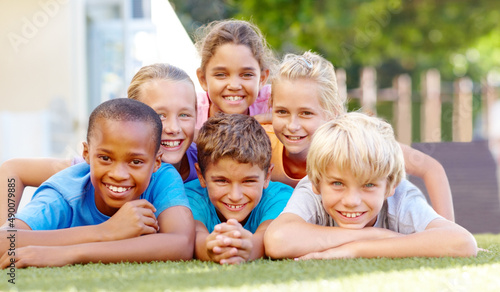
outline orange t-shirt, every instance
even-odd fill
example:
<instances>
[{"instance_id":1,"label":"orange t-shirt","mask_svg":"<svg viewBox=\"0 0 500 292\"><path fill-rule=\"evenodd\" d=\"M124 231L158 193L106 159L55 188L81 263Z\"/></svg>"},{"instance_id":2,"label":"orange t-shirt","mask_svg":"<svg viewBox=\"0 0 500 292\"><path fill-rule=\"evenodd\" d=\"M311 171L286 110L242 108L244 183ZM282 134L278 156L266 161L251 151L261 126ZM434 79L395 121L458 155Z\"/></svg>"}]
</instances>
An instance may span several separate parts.
<instances>
[{"instance_id":1,"label":"orange t-shirt","mask_svg":"<svg viewBox=\"0 0 500 292\"><path fill-rule=\"evenodd\" d=\"M270 139L272 148L272 154L271 163L275 166L271 174L271 180L281 182L286 184L294 188L301 179L290 178L285 172L283 162L283 153L284 147L275 134L273 128L271 124L265 124L261 126L263 126Z\"/></svg>"}]
</instances>

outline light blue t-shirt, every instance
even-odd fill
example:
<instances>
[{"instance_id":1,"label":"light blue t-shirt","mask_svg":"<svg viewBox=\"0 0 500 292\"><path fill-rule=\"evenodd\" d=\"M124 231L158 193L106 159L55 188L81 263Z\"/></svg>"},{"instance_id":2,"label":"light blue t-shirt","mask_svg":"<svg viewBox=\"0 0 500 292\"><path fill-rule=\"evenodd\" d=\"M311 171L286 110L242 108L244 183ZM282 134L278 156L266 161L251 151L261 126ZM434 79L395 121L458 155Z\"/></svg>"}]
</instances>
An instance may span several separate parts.
<instances>
[{"instance_id":1,"label":"light blue t-shirt","mask_svg":"<svg viewBox=\"0 0 500 292\"><path fill-rule=\"evenodd\" d=\"M16 214L17 218L23 221L33 230L52 230L73 227L99 224L111 218L101 213L96 206L94 196L94 188L90 179L90 166L86 163L79 163L64 170L54 175L41 185L34 194L32 200ZM168 208L175 206L185 206L189 208L189 202L185 194L181 177L174 167L170 164L162 163L161 167L153 173L147 189L138 199L145 199L154 205L156 209L155 217Z\"/></svg>"},{"instance_id":2,"label":"light blue t-shirt","mask_svg":"<svg viewBox=\"0 0 500 292\"><path fill-rule=\"evenodd\" d=\"M280 182L270 182L268 187L263 190L262 198L259 203L251 212L247 221L243 227L253 233L254 233L262 222L275 219L281 212L286 205L293 191L293 188ZM206 188L201 187L199 180L194 180L185 184L186 194L189 200L193 214L194 219L200 221L206 226L209 233L212 233L216 225L221 223L216 211L215 207L210 200Z\"/></svg>"}]
</instances>

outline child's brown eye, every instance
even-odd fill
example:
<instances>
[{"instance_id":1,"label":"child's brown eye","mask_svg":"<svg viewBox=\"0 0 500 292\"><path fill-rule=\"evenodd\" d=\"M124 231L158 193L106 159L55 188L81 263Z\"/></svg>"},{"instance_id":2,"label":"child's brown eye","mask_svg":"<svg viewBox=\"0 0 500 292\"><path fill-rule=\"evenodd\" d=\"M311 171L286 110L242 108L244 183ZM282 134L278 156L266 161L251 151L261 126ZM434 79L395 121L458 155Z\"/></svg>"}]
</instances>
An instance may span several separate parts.
<instances>
[{"instance_id":1,"label":"child's brown eye","mask_svg":"<svg viewBox=\"0 0 500 292\"><path fill-rule=\"evenodd\" d=\"M100 156L100 159L104 161L108 161L111 159L107 156Z\"/></svg>"}]
</instances>

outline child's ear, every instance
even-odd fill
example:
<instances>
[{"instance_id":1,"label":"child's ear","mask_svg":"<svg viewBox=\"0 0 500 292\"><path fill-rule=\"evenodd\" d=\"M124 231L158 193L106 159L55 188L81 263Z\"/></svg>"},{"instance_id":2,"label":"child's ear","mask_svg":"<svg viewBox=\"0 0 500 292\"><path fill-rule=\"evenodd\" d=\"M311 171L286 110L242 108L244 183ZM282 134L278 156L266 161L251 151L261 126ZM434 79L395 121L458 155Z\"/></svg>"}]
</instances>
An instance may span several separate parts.
<instances>
[{"instance_id":1,"label":"child's ear","mask_svg":"<svg viewBox=\"0 0 500 292\"><path fill-rule=\"evenodd\" d=\"M389 197L393 196L395 192L396 186L391 186L393 187L388 187L389 189L387 191L385 198L386 200Z\"/></svg>"},{"instance_id":2,"label":"child's ear","mask_svg":"<svg viewBox=\"0 0 500 292\"><path fill-rule=\"evenodd\" d=\"M270 70L268 69L264 70L263 70L260 77L260 88L261 88L266 84L270 74Z\"/></svg>"},{"instance_id":3,"label":"child's ear","mask_svg":"<svg viewBox=\"0 0 500 292\"><path fill-rule=\"evenodd\" d=\"M87 142L83 142L83 147L82 156L87 163L88 164L90 164L89 151L89 146Z\"/></svg>"},{"instance_id":4,"label":"child's ear","mask_svg":"<svg viewBox=\"0 0 500 292\"><path fill-rule=\"evenodd\" d=\"M312 184L312 189L315 194L320 195L321 193L320 192L315 185L316 184Z\"/></svg>"},{"instance_id":5,"label":"child's ear","mask_svg":"<svg viewBox=\"0 0 500 292\"><path fill-rule=\"evenodd\" d=\"M155 160L154 168L153 172L156 172L161 166L162 161L161 158L163 153L161 149L160 148L156 155Z\"/></svg>"},{"instance_id":6,"label":"child's ear","mask_svg":"<svg viewBox=\"0 0 500 292\"><path fill-rule=\"evenodd\" d=\"M262 188L266 189L269 185L269 181L270 183L272 171L274 167L274 164L271 163L267 172L266 177L264 183L264 187Z\"/></svg>"},{"instance_id":7,"label":"child's ear","mask_svg":"<svg viewBox=\"0 0 500 292\"><path fill-rule=\"evenodd\" d=\"M204 188L206 188L206 182L204 178L198 163L194 163L195 167L199 181L200 181L200 185Z\"/></svg>"},{"instance_id":8,"label":"child's ear","mask_svg":"<svg viewBox=\"0 0 500 292\"><path fill-rule=\"evenodd\" d=\"M200 85L204 91L208 91L207 83L206 79L206 75L205 74L202 70L201 68L198 68L196 72L197 74L198 80L200 84Z\"/></svg>"}]
</instances>

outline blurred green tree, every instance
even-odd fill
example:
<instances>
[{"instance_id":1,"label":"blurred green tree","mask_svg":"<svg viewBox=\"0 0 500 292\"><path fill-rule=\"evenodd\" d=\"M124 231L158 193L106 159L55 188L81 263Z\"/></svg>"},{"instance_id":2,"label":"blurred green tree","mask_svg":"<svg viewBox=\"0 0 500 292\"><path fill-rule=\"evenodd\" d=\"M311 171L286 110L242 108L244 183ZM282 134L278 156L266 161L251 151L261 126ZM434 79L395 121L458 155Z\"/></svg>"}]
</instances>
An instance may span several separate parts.
<instances>
[{"instance_id":1,"label":"blurred green tree","mask_svg":"<svg viewBox=\"0 0 500 292\"><path fill-rule=\"evenodd\" d=\"M489 70L500 67L500 0L444 0L440 1L428 0L362 0L340 1L314 0L257 0L247 1L221 0L211 1L189 0L185 1L173 0L172 2L185 27L191 33L200 25L216 19L233 18L250 20L260 27L273 49L280 55L289 52L299 53L305 50L312 50L322 54L336 66L346 68L350 74L358 74L360 66L375 66L382 74L380 81L382 86L389 85L392 75L407 72L416 75L429 68L439 68L444 79L452 79L466 75L476 80L484 76Z\"/></svg>"}]
</instances>

